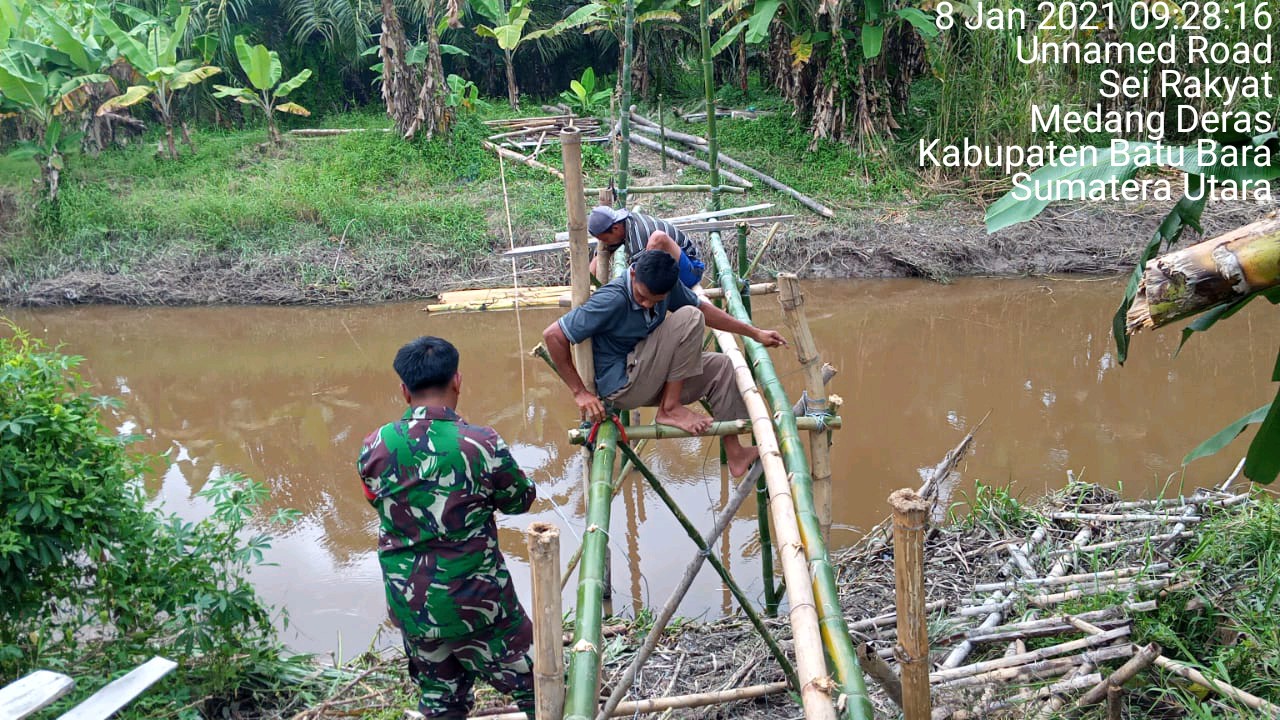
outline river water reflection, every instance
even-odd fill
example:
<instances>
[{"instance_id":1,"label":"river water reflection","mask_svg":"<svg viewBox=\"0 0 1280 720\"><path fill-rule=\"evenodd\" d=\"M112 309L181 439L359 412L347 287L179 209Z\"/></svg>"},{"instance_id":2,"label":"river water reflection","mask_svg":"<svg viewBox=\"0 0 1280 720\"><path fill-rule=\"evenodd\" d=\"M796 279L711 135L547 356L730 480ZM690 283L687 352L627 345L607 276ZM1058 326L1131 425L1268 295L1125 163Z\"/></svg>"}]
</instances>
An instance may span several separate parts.
<instances>
[{"instance_id":1,"label":"river water reflection","mask_svg":"<svg viewBox=\"0 0 1280 720\"><path fill-rule=\"evenodd\" d=\"M240 472L266 482L272 493L262 516L284 507L302 510L302 521L280 532L255 582L268 600L289 610L288 642L298 650L353 654L366 648L383 622L385 608L375 553L376 523L353 470L363 436L403 411L390 360L401 343L421 333L447 336L461 349L464 390L460 411L470 422L494 425L538 484L539 499L528 516L501 519L502 543L523 599L529 596L522 529L535 519L559 524L565 560L576 546L583 515L581 456L568 446L565 431L577 421L572 399L544 364L526 355L557 310L503 313L427 316L416 303L373 307L327 308L224 307L167 309L100 307L7 312L20 325L87 358L82 371L105 393L120 395L126 404L112 421L120 433L142 433L144 450L169 453L173 463L147 487L164 505L192 519L209 511L195 495L215 473ZM823 357L841 370L830 390L843 397L844 429L835 433L834 545L846 545L886 515L885 497L895 488L919 484L919 469L936 463L976 421L991 413L963 467L962 497L979 480L1028 498L1065 482L1068 472L1137 496L1182 480L1179 459L1206 435L1265 401L1280 329L1254 306L1173 357L1179 335L1175 329L1139 336L1127 366L1117 366L1108 326L1123 285L1115 280L964 280L949 286L892 280L805 283L810 319ZM663 602L692 552L692 545L652 492L631 481L613 504L612 555L616 610ZM648 453L654 469L699 526L727 494L713 443L670 439ZM748 503L718 548L749 595L762 597L753 504ZM713 573L704 570L680 614L713 618L734 609ZM1193 487L1222 478L1246 447L1239 440L1222 455L1191 465L1184 481ZM802 386L793 353L784 350L775 361L793 398ZM770 296L756 301L759 324L780 326L777 302Z\"/></svg>"}]
</instances>

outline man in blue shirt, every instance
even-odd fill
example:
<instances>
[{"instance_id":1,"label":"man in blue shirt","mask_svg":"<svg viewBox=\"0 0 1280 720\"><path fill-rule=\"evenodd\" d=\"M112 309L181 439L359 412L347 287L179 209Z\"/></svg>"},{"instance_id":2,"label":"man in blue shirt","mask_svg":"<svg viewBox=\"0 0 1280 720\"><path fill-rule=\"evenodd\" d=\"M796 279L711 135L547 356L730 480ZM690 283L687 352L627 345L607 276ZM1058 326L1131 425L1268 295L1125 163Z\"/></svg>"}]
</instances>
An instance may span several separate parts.
<instances>
[{"instance_id":1,"label":"man in blue shirt","mask_svg":"<svg viewBox=\"0 0 1280 720\"><path fill-rule=\"evenodd\" d=\"M760 329L738 320L708 302L703 302L679 281L679 266L672 253L649 250L639 254L626 274L597 289L587 301L547 327L542 337L561 377L571 391L583 417L595 422L605 419L604 398L620 409L657 406L656 422L699 434L708 428L712 419L684 406L705 398L716 420L733 420L747 417L747 411L735 383L731 363L725 354L701 351L706 326L748 337L770 348L787 343L777 331ZM758 456L756 448L743 446L735 435L725 437L725 452L730 472L735 476L744 475ZM570 345L592 341L596 394L586 389L573 362Z\"/></svg>"}]
</instances>

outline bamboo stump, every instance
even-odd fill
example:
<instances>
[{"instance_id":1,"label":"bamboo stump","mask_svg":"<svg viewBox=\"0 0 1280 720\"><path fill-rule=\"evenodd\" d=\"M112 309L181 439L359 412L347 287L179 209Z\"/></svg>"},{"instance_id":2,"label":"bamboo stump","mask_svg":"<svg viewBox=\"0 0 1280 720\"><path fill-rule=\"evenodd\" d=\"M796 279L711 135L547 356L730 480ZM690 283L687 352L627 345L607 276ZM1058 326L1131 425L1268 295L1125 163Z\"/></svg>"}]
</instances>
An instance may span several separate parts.
<instances>
[{"instance_id":1,"label":"bamboo stump","mask_svg":"<svg viewBox=\"0 0 1280 720\"><path fill-rule=\"evenodd\" d=\"M562 720L564 705L564 661L562 648L563 622L559 559L560 555L559 529L550 523L536 522L530 525L527 537L532 579L532 619L534 631L534 676L536 707L536 720Z\"/></svg>"},{"instance_id":2,"label":"bamboo stump","mask_svg":"<svg viewBox=\"0 0 1280 720\"><path fill-rule=\"evenodd\" d=\"M782 273L777 278L779 301L795 345L797 356L804 373L807 398L805 411L821 415L829 412L829 404L822 382L821 359L804 310L804 298L797 278L794 274ZM812 475L814 494L814 502L824 540L829 544L832 519L832 471L829 436L823 428L810 433L810 455L812 459Z\"/></svg>"},{"instance_id":3,"label":"bamboo stump","mask_svg":"<svg viewBox=\"0 0 1280 720\"><path fill-rule=\"evenodd\" d=\"M930 503L910 489L901 489L891 494L889 499L894 515L894 554L898 640L903 707L905 720L928 720L931 715L927 621L925 606L924 569L924 542Z\"/></svg>"}]
</instances>

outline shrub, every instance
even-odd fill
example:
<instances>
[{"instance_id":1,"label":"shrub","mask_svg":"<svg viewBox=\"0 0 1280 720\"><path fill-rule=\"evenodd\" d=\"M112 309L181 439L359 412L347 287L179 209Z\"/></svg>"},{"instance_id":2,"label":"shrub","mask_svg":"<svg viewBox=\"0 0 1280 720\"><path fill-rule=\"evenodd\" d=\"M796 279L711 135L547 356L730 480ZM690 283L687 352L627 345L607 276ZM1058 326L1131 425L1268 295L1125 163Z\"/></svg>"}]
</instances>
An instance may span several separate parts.
<instances>
[{"instance_id":1,"label":"shrub","mask_svg":"<svg viewBox=\"0 0 1280 720\"><path fill-rule=\"evenodd\" d=\"M11 324L11 337L0 338L0 677L14 677L39 667L52 667L105 678L159 652L184 666L181 686L148 701L161 703L240 694L256 664L281 661L270 614L247 580L248 571L262 560L271 537L260 533L247 535L253 510L267 494L263 486L236 475L215 476L201 493L215 508L209 518L193 523L148 506L141 480L153 461L128 451L129 438L117 436L101 423L101 411L116 405L115 399L92 396L75 369L83 359L58 353Z\"/></svg>"}]
</instances>

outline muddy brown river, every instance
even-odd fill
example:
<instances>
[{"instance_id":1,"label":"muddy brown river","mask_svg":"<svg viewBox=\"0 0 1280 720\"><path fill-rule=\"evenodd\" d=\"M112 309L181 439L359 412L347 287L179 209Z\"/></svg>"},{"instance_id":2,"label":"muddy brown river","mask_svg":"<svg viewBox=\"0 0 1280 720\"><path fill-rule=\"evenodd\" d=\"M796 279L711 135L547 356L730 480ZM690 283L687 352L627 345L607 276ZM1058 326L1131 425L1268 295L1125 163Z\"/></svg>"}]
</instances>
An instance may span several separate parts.
<instances>
[{"instance_id":1,"label":"muddy brown river","mask_svg":"<svg viewBox=\"0 0 1280 720\"><path fill-rule=\"evenodd\" d=\"M268 558L275 566L257 569L253 579L268 601L289 611L286 641L298 650L351 655L395 637L375 639L386 613L375 552L376 522L353 470L363 436L403 412L391 358L400 344L421 333L445 336L460 347L464 385L460 413L471 422L494 425L538 485L539 499L527 516L501 518L501 544L526 602L529 589L522 530L535 519L559 524L566 561L583 529L582 457L568 445L565 431L577 422L573 400L546 366L526 355L557 310L455 315L427 316L416 303L375 307L317 308L228 307L165 309L109 307L6 311L19 325L88 359L81 369L103 392L121 396L126 405L110 421L120 433L145 435L142 450L170 453L168 471L147 481L155 500L191 519L209 510L195 495L217 473L240 472L267 483L272 494L261 516L286 506L303 512L300 522L279 532ZM978 480L1029 499L1073 475L1139 496L1184 483L1191 487L1222 479L1245 450L1246 439L1182 472L1179 460L1200 440L1272 396L1270 377L1280 333L1270 308L1258 304L1189 344L1175 360L1177 329L1139 336L1127 366L1117 366L1108 326L1123 285L1117 280L963 280L948 286L905 280L805 282L810 320L823 357L840 369L830 390L843 397L843 429L835 433L834 546L847 545L887 514L885 498L895 488L919 485L919 469L935 464L979 420L990 413L963 468L962 502ZM663 603L694 548L653 492L631 480L613 504L612 555L615 611ZM727 494L712 442L667 439L647 455L687 513L703 526ZM748 593L762 598L754 504L748 503L718 548ZM710 619L734 610L714 573L705 569L679 614ZM802 384L793 352L783 349L774 358L794 399ZM756 300L758 324L779 327L781 316L773 296Z\"/></svg>"}]
</instances>

